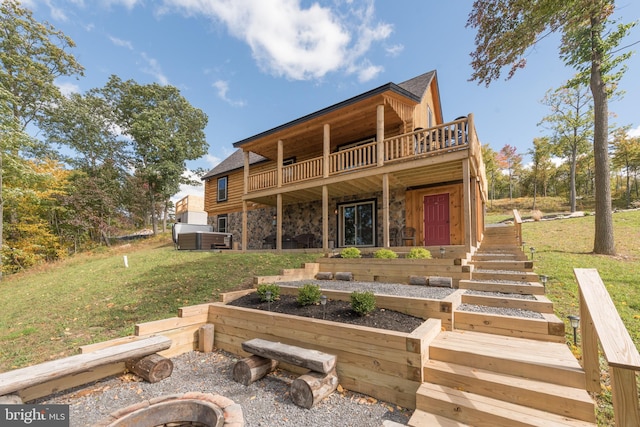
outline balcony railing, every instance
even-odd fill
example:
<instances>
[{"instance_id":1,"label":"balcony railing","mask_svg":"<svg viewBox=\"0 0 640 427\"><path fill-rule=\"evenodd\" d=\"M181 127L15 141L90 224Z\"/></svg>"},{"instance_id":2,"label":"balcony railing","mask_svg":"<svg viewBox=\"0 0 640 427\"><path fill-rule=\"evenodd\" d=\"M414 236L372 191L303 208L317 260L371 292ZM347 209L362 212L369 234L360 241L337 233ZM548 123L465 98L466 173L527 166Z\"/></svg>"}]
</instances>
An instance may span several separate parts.
<instances>
[{"instance_id":1,"label":"balcony railing","mask_svg":"<svg viewBox=\"0 0 640 427\"><path fill-rule=\"evenodd\" d=\"M388 138L383 141L383 149L384 155L383 164L399 161L419 158L441 153L464 149L469 149L471 141L477 141L475 134L475 129L471 129L472 136L468 130L468 118L464 117L458 120L427 129L421 129L408 133ZM330 176L338 175L378 165L378 146L377 141L332 153L328 157ZM318 157L282 167L282 184L287 185L311 179L323 177L324 157ZM248 192L273 188L278 185L277 174L277 168L249 175Z\"/></svg>"}]
</instances>

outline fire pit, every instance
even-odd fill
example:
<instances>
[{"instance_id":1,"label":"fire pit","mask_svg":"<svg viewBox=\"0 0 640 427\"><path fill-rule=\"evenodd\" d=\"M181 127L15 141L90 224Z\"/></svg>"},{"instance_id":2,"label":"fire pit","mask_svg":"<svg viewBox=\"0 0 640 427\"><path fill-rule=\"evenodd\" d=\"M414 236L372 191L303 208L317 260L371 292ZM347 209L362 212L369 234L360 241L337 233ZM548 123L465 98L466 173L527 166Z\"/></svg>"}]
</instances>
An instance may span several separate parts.
<instances>
[{"instance_id":1,"label":"fire pit","mask_svg":"<svg viewBox=\"0 0 640 427\"><path fill-rule=\"evenodd\" d=\"M231 400L219 395L199 393L189 393L163 396L133 405L113 413L106 419L94 425L100 427L158 427L167 425L178 427L244 427L244 420L241 407Z\"/></svg>"}]
</instances>

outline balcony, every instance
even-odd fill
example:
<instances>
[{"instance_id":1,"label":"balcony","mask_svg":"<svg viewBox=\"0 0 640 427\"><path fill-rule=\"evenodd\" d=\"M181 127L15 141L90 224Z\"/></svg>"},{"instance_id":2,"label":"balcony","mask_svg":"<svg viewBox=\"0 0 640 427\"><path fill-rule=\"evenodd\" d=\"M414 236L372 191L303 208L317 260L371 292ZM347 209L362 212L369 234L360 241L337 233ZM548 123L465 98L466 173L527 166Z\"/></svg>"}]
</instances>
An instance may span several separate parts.
<instances>
[{"instance_id":1,"label":"balcony","mask_svg":"<svg viewBox=\"0 0 640 427\"><path fill-rule=\"evenodd\" d=\"M282 167L282 187L310 180L325 178L346 174L359 170L379 167L399 162L443 154L455 151L472 149L470 155L476 168L480 168L482 161L480 154L480 146L473 128L469 131L469 119L466 117L427 129L421 129L408 133L384 139L382 143L382 152L383 160L379 162L379 147L376 141L329 154L327 158L328 167L325 172L325 157L317 157ZM250 193L278 187L278 168L274 168L249 175L247 192Z\"/></svg>"}]
</instances>

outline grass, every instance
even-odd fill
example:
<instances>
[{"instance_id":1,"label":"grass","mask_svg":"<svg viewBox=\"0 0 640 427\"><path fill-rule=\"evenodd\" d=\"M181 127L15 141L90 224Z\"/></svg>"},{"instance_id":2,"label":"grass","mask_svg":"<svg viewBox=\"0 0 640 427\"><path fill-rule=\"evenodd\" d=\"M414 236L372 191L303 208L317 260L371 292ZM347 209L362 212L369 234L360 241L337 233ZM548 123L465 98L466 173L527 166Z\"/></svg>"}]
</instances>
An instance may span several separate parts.
<instances>
[{"instance_id":1,"label":"grass","mask_svg":"<svg viewBox=\"0 0 640 427\"><path fill-rule=\"evenodd\" d=\"M216 300L220 293L249 286L254 275L273 275L283 268L297 267L316 258L311 254L227 253L176 251L166 236L129 245L78 256L62 262L4 278L0 286L0 372L72 354L81 345L133 334L134 324L175 316L179 307ZM567 343L573 342L572 330L565 317L570 314L578 314L578 294L572 268L597 268L636 346L640 344L640 262L640 210L613 214L617 257L593 255L594 216L553 221L524 222L523 235L528 247L535 247L535 273L548 275L547 294L554 303L556 314L566 322ZM487 223L499 221L512 217L511 209L518 208L526 219L530 208L525 199L522 206L506 201L494 201L494 207L487 219ZM607 375L603 375L604 391L598 397L598 425L611 425L613 421L610 391ZM545 214L562 211L560 200L538 200L538 207ZM129 268L124 268L123 255L128 256ZM573 348L576 355L580 357L579 349Z\"/></svg>"},{"instance_id":2,"label":"grass","mask_svg":"<svg viewBox=\"0 0 640 427\"><path fill-rule=\"evenodd\" d=\"M163 236L107 250L79 255L62 262L45 266L20 274L3 277L0 288L0 372L74 354L79 346L133 334L135 324L176 316L178 308L217 300L220 293L249 286L254 275L274 275L284 268L300 267L303 263L315 260L318 255L300 253L283 255L260 253L252 254L180 251L174 249L169 237ZM129 266L125 268L123 258L126 254Z\"/></svg>"}]
</instances>

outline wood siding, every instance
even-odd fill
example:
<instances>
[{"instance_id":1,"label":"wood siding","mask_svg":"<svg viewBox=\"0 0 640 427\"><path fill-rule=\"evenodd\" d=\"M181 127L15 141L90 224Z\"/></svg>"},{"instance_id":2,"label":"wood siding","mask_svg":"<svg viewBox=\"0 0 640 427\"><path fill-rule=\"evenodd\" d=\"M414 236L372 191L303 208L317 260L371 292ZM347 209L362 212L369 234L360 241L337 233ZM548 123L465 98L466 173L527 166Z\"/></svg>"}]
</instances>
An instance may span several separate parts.
<instances>
[{"instance_id":1,"label":"wood siding","mask_svg":"<svg viewBox=\"0 0 640 427\"><path fill-rule=\"evenodd\" d=\"M416 228L418 246L424 245L424 207L423 200L425 196L439 194L449 193L450 235L450 245L459 245L464 244L464 235L462 215L463 193L463 189L462 184L453 184L444 186L419 189L407 191L406 198L406 225L411 226Z\"/></svg>"}]
</instances>

